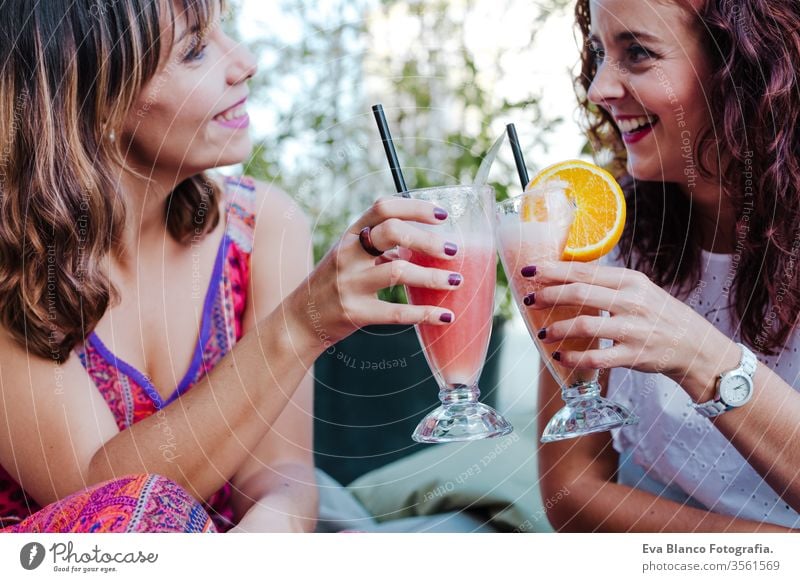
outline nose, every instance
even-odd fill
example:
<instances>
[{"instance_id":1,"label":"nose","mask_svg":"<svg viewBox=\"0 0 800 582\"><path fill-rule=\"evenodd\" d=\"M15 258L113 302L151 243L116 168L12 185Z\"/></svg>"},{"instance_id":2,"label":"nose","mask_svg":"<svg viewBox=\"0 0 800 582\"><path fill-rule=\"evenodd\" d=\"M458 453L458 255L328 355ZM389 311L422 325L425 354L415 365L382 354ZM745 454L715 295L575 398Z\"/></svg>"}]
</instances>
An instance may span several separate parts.
<instances>
[{"instance_id":1,"label":"nose","mask_svg":"<svg viewBox=\"0 0 800 582\"><path fill-rule=\"evenodd\" d=\"M251 51L242 43L238 43L233 50L230 56L230 64L227 71L227 82L231 85L235 85L246 81L253 77L257 71L257 60Z\"/></svg>"},{"instance_id":2,"label":"nose","mask_svg":"<svg viewBox=\"0 0 800 582\"><path fill-rule=\"evenodd\" d=\"M604 106L609 103L622 98L626 92L625 79L629 73L620 64L607 59L599 64L594 78L589 88L587 95L589 101L598 106Z\"/></svg>"}]
</instances>

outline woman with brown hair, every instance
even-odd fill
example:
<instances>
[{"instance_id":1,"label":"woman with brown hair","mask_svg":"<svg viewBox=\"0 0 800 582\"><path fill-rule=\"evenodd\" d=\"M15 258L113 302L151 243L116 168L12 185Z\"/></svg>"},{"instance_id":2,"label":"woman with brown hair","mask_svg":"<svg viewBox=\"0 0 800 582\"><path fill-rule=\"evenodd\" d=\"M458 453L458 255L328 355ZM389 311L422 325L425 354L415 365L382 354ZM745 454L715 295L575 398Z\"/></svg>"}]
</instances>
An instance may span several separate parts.
<instances>
[{"instance_id":1,"label":"woman with brown hair","mask_svg":"<svg viewBox=\"0 0 800 582\"><path fill-rule=\"evenodd\" d=\"M800 271L796 267L800 242L800 92L795 67L800 58L800 5L794 0L643 0L578 0L575 15L584 40L579 87L594 147L613 155L627 197L629 221L612 266L554 264L538 266L537 278L548 287L536 295L534 310L557 304L586 305L610 312L610 318L583 317L541 330L548 343L571 337L603 337L615 341L610 349L556 354L564 365L612 370L605 375L608 393L640 416L638 425L542 447L540 461L544 497L564 486L571 492L547 514L558 531L782 531L800 526L800 448L794 446L800 414L800 334L796 333L800 304ZM548 419L558 407L557 389L547 382L540 392L541 419Z\"/></svg>"},{"instance_id":2,"label":"woman with brown hair","mask_svg":"<svg viewBox=\"0 0 800 582\"><path fill-rule=\"evenodd\" d=\"M129 0L68 3L40 0L5 3L0 8L0 146L0 518L13 531L193 531L198 530L309 531L315 526L317 498L311 452L312 384L308 374L318 354L362 325L374 323L449 323L454 314L440 308L391 305L378 300L374 292L393 283L453 289L460 280L455 274L374 256L398 244L446 258L454 254L454 247L407 222L438 223L447 211L419 201L383 198L359 218L315 270L311 271L309 224L284 193L245 178L222 179L206 170L243 161L251 150L246 109L248 79L257 71L254 58L224 33L219 2L214 0Z\"/></svg>"}]
</instances>

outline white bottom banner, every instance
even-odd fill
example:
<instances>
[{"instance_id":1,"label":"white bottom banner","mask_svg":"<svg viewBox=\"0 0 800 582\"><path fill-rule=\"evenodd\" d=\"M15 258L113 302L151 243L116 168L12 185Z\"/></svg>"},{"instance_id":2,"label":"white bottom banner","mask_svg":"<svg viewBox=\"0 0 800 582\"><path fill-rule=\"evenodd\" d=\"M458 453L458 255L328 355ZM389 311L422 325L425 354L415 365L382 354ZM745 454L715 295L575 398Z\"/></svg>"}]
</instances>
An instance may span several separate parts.
<instances>
[{"instance_id":1,"label":"white bottom banner","mask_svg":"<svg viewBox=\"0 0 800 582\"><path fill-rule=\"evenodd\" d=\"M44 535L12 534L0 535L0 581L86 579L117 581L168 580L274 580L277 575L308 580L411 580L432 575L446 576L448 580L481 580L497 582L507 579L536 580L544 576L566 581L699 580L707 581L800 580L800 538L789 534L541 534L515 535L483 534L352 534L289 535L111 534Z\"/></svg>"}]
</instances>

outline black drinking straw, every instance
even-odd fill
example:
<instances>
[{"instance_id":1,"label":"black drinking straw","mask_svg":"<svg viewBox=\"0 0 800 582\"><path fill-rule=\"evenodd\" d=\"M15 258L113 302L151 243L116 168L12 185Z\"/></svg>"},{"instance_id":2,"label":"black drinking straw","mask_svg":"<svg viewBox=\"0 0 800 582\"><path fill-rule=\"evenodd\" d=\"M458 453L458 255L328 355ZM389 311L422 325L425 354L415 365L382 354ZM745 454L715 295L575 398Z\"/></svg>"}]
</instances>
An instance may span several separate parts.
<instances>
[{"instance_id":1,"label":"black drinking straw","mask_svg":"<svg viewBox=\"0 0 800 582\"><path fill-rule=\"evenodd\" d=\"M529 182L529 178L524 159L520 146L516 130L514 124L512 123L507 125L507 131L514 156L514 158L523 191L526 189Z\"/></svg>"},{"instance_id":2,"label":"black drinking straw","mask_svg":"<svg viewBox=\"0 0 800 582\"><path fill-rule=\"evenodd\" d=\"M381 104L372 105L372 110L374 114L383 143L385 151L390 167L397 192L404 197L410 197L407 192L407 188L400 166L389 128L385 116L383 108Z\"/></svg>"}]
</instances>

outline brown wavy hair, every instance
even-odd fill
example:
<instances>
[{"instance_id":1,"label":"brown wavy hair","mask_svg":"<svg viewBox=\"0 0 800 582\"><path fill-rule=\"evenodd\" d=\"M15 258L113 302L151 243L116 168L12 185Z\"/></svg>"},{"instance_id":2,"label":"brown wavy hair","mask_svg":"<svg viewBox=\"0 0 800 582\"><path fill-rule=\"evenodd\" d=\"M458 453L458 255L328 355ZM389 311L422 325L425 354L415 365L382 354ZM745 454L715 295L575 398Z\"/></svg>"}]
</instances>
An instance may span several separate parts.
<instances>
[{"instance_id":1,"label":"brown wavy hair","mask_svg":"<svg viewBox=\"0 0 800 582\"><path fill-rule=\"evenodd\" d=\"M722 166L714 175L737 212L736 243L732 266L729 305L739 323L743 340L764 354L773 354L782 348L797 323L800 310L800 270L797 263L800 250L800 85L797 78L797 65L800 61L800 5L797 0L707 0L698 12L684 0L676 0L693 15L711 61L712 74L705 84L713 127L697 138L693 151L698 152L710 147ZM597 69L589 43L590 25L589 0L578 0L575 12L577 25L583 38L582 67L575 85L594 151L612 155L612 165L626 193L629 218L620 246L628 266L649 275L656 284L685 292L699 283L701 251L698 233L691 219L691 201L677 184L637 181L625 174L626 153L620 132L608 112L588 102L587 94ZM695 161L703 176L712 175L701 159Z\"/></svg>"},{"instance_id":2,"label":"brown wavy hair","mask_svg":"<svg viewBox=\"0 0 800 582\"><path fill-rule=\"evenodd\" d=\"M126 204L115 186L125 159L109 133L119 130L145 84L157 73L174 40L171 32L162 35L163 25L181 17L201 32L208 30L217 1L202 0L121 0L66 3L54 0L18 0L0 5L0 56L4 60L0 76L0 321L6 332L34 354L63 363L77 343L86 338L118 295L102 266L104 257L120 247ZM184 181L169 195L164 208L166 226L171 236L184 244L213 230L219 222L218 189L211 179L201 174Z\"/></svg>"}]
</instances>

